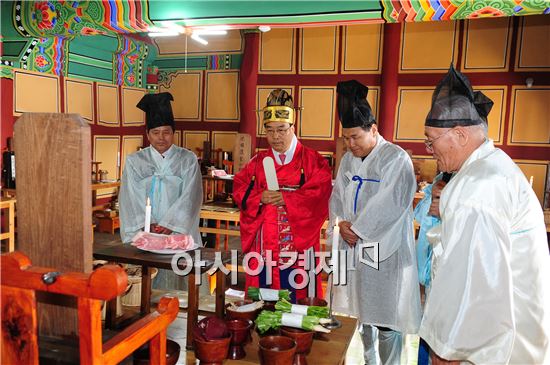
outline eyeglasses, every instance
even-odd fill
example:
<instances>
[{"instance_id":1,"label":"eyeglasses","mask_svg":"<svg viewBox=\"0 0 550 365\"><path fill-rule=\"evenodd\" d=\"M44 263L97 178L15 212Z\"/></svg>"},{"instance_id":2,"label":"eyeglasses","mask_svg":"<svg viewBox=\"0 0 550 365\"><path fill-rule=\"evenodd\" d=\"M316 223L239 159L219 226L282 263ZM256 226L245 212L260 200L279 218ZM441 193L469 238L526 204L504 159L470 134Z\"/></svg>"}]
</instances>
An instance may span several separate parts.
<instances>
[{"instance_id":1,"label":"eyeglasses","mask_svg":"<svg viewBox=\"0 0 550 365\"><path fill-rule=\"evenodd\" d=\"M278 136L286 135L289 129L293 127L291 126L289 127L284 129L282 128L275 129L267 128L265 130L267 135L271 136L280 135Z\"/></svg>"},{"instance_id":2,"label":"eyeglasses","mask_svg":"<svg viewBox=\"0 0 550 365\"><path fill-rule=\"evenodd\" d=\"M453 130L453 128L452 128L441 134L435 138L431 140L425 139L424 141L425 147L429 150L433 150L433 144L440 138L449 132Z\"/></svg>"}]
</instances>

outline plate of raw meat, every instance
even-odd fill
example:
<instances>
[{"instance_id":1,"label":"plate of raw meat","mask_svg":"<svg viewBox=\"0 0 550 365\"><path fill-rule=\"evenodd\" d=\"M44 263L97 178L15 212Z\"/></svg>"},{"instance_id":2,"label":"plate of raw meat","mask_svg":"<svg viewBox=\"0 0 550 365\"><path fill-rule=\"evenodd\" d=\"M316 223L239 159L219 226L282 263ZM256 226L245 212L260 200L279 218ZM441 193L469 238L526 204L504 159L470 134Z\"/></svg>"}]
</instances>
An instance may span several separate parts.
<instances>
[{"instance_id":1,"label":"plate of raw meat","mask_svg":"<svg viewBox=\"0 0 550 365\"><path fill-rule=\"evenodd\" d=\"M141 250L147 251L159 254L175 254L180 253L198 248L193 239L192 236L184 234L176 234L168 235L144 232L143 231L136 234L132 240L132 245Z\"/></svg>"}]
</instances>

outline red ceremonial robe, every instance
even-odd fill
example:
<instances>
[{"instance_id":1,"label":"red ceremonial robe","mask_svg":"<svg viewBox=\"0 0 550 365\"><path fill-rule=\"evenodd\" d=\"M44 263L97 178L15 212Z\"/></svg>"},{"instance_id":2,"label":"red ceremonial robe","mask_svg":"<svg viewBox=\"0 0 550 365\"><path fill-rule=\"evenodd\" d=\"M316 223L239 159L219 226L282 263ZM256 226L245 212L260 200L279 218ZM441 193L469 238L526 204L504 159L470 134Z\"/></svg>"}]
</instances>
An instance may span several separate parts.
<instances>
[{"instance_id":1,"label":"red ceremonial robe","mask_svg":"<svg viewBox=\"0 0 550 365\"><path fill-rule=\"evenodd\" d=\"M312 247L316 253L320 250L320 230L328 215L328 203L332 189L332 180L331 171L326 160L317 152L298 143L292 161L286 165L275 164L279 186L299 186L302 168L305 175L305 183L294 191L282 191L287 215L294 241L295 249L299 254ZM255 252L260 253L260 239L263 239L264 250L272 250L274 261L279 262L279 233L277 229L277 207L272 205L260 205L261 195L268 188L262 162L266 156L274 157L271 148L255 155L250 161L234 178L233 197L240 209L240 228L243 253ZM273 269L273 283L270 288L280 289L279 270L276 265ZM246 287L251 286L259 287L259 276L253 276L246 274ZM255 178L253 187L246 201L246 208L242 207L243 198L254 176ZM316 292L318 297L322 297L321 275L317 275ZM307 287L296 291L296 299L307 297ZM257 268L257 260L251 260L249 266L253 269Z\"/></svg>"}]
</instances>

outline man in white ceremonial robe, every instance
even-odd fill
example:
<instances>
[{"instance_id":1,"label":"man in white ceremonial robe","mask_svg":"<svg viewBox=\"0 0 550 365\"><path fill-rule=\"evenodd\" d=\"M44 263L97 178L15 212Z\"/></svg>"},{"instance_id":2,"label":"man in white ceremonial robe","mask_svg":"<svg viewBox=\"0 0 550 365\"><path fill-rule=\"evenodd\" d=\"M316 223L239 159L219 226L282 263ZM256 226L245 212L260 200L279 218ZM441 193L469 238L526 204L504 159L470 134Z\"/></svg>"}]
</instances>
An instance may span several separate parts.
<instances>
[{"instance_id":1,"label":"man in white ceremonial robe","mask_svg":"<svg viewBox=\"0 0 550 365\"><path fill-rule=\"evenodd\" d=\"M342 157L330 203L331 228L338 216L340 231L340 250L347 250L348 260L347 285L335 286L334 309L358 317L364 346L364 356L367 364L378 364L378 355L383 364L400 364L402 334L417 332L421 314L419 290L414 242L414 234L412 204L416 188L416 182L411 159L403 149L385 140L379 133L369 105L366 99L368 88L356 81L338 82L338 111L348 152ZM359 261L360 255L374 265L375 255L372 249L360 250L360 244L378 242L378 269ZM377 336L379 344L377 352L375 345Z\"/></svg>"},{"instance_id":2,"label":"man in white ceremonial robe","mask_svg":"<svg viewBox=\"0 0 550 365\"><path fill-rule=\"evenodd\" d=\"M483 122L491 108L492 102L480 92L474 92L467 78L452 67L437 87L432 98L432 106L425 123L426 146L437 161L439 170L454 173L453 177L440 193L439 213L442 221L439 240L435 240L432 287L426 302L419 334L432 348L432 364L464 363L481 364L550 364L549 344L550 324L547 312L550 307L549 274L550 261L542 209L536 195L522 172L507 154L493 146L493 141L487 138L487 124Z\"/></svg>"},{"instance_id":3,"label":"man in white ceremonial robe","mask_svg":"<svg viewBox=\"0 0 550 365\"><path fill-rule=\"evenodd\" d=\"M203 246L199 230L199 218L202 201L202 179L197 159L194 153L173 144L174 120L170 102L173 98L170 93L146 94L136 107L145 111L147 134L150 146L130 155L126 159L119 196L120 208L120 232L123 243L130 243L135 234L144 229L146 200L150 198L151 210L151 223L150 232L164 234L180 233L191 235L196 245ZM155 283L168 280L166 274L160 272Z\"/></svg>"}]
</instances>

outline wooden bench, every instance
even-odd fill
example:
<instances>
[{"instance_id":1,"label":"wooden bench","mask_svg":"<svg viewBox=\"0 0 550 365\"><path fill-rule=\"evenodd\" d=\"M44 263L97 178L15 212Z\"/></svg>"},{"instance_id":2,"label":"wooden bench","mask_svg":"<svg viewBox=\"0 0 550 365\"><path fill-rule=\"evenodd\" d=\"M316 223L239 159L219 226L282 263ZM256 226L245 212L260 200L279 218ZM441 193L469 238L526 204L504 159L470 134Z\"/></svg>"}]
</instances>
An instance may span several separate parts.
<instances>
[{"instance_id":1,"label":"wooden bench","mask_svg":"<svg viewBox=\"0 0 550 365\"><path fill-rule=\"evenodd\" d=\"M148 315L126 328L106 342L102 342L101 304L103 300L110 300L124 293L127 286L127 275L123 269L115 265L106 265L89 274L73 272L61 274L50 268L32 267L29 258L18 251L1 255L1 289L2 311L1 346L1 364L38 364L39 360L37 333L37 314L36 291L60 294L76 297L78 310L78 332L80 361L81 365L110 364L117 364L148 341L150 348L150 363L156 365L165 364L166 352L166 330L170 323L175 320L179 309L179 304L176 298L163 297L159 303L157 311ZM10 334L4 333L7 327Z\"/></svg>"}]
</instances>

